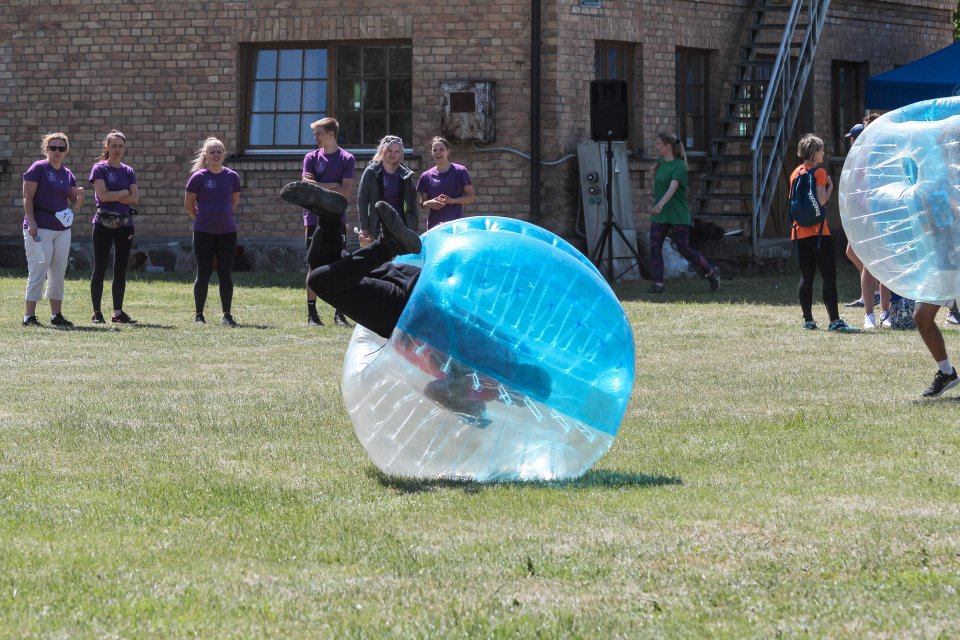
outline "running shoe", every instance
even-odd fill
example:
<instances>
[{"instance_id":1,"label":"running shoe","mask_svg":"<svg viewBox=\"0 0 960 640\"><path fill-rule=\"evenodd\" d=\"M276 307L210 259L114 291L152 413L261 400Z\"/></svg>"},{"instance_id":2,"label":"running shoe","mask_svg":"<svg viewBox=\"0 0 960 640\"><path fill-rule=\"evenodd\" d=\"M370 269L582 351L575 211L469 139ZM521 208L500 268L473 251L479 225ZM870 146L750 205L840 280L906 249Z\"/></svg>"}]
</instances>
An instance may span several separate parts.
<instances>
[{"instance_id":1,"label":"running shoe","mask_svg":"<svg viewBox=\"0 0 960 640\"><path fill-rule=\"evenodd\" d=\"M96 311L92 314L91 321L94 324L105 324L105 320L103 315L101 311Z\"/></svg>"},{"instance_id":2,"label":"running shoe","mask_svg":"<svg viewBox=\"0 0 960 640\"><path fill-rule=\"evenodd\" d=\"M951 310L946 319L944 323L952 325L960 325L960 311L956 310Z\"/></svg>"},{"instance_id":3,"label":"running shoe","mask_svg":"<svg viewBox=\"0 0 960 640\"><path fill-rule=\"evenodd\" d=\"M460 380L436 379L428 383L424 389L424 396L444 408L458 415L468 424L482 428L488 426L490 421L483 418L484 411L486 406L484 402L465 398L466 389Z\"/></svg>"},{"instance_id":4,"label":"running shoe","mask_svg":"<svg viewBox=\"0 0 960 640\"><path fill-rule=\"evenodd\" d=\"M194 324L201 325L205 325L206 321L204 315L201 313L197 313L194 320Z\"/></svg>"},{"instance_id":5,"label":"running shoe","mask_svg":"<svg viewBox=\"0 0 960 640\"><path fill-rule=\"evenodd\" d=\"M226 326L235 327L239 326L239 325L232 316L232 315L226 312L223 316L220 324Z\"/></svg>"},{"instance_id":6,"label":"running shoe","mask_svg":"<svg viewBox=\"0 0 960 640\"><path fill-rule=\"evenodd\" d=\"M846 303L844 303L844 307L849 308L864 308L864 302L861 297L853 301Z\"/></svg>"},{"instance_id":7,"label":"running shoe","mask_svg":"<svg viewBox=\"0 0 960 640\"><path fill-rule=\"evenodd\" d=\"M936 398L946 391L955 387L960 381L955 367L950 374L945 374L938 370L930 386L922 392L922 396L926 398Z\"/></svg>"},{"instance_id":8,"label":"running shoe","mask_svg":"<svg viewBox=\"0 0 960 640\"><path fill-rule=\"evenodd\" d=\"M863 326L864 331L872 331L877 329L878 327L875 314L871 313L866 315L865 316Z\"/></svg>"},{"instance_id":9,"label":"running shoe","mask_svg":"<svg viewBox=\"0 0 960 640\"><path fill-rule=\"evenodd\" d=\"M347 328L353 327L342 312L336 309L334 316L334 325Z\"/></svg>"},{"instance_id":10,"label":"running shoe","mask_svg":"<svg viewBox=\"0 0 960 640\"><path fill-rule=\"evenodd\" d=\"M805 330L817 330L818 326L814 320L806 320L801 327Z\"/></svg>"},{"instance_id":11,"label":"running shoe","mask_svg":"<svg viewBox=\"0 0 960 640\"><path fill-rule=\"evenodd\" d=\"M308 320L307 322L308 326L315 327L323 326L323 323L319 316L308 315Z\"/></svg>"},{"instance_id":12,"label":"running shoe","mask_svg":"<svg viewBox=\"0 0 960 640\"><path fill-rule=\"evenodd\" d=\"M422 243L418 234L406 226L394 208L384 201L377 201L375 208L380 217L382 236L386 244L399 255L418 254L422 251Z\"/></svg>"},{"instance_id":13,"label":"running shoe","mask_svg":"<svg viewBox=\"0 0 960 640\"><path fill-rule=\"evenodd\" d=\"M887 311L882 311L880 318L880 326L883 328L892 328L892 321L890 317L890 313L888 309Z\"/></svg>"},{"instance_id":14,"label":"running shoe","mask_svg":"<svg viewBox=\"0 0 960 640\"><path fill-rule=\"evenodd\" d=\"M718 268L714 267L710 273L705 277L708 279L711 292L716 292L720 285L720 276Z\"/></svg>"},{"instance_id":15,"label":"running shoe","mask_svg":"<svg viewBox=\"0 0 960 640\"><path fill-rule=\"evenodd\" d=\"M856 333L860 330L850 325L841 318L839 318L831 322L828 327L828 331L843 333Z\"/></svg>"},{"instance_id":16,"label":"running shoe","mask_svg":"<svg viewBox=\"0 0 960 640\"><path fill-rule=\"evenodd\" d=\"M121 310L121 311L113 313L111 319L111 323L130 324L137 324L138 322L132 318L125 312Z\"/></svg>"},{"instance_id":17,"label":"running shoe","mask_svg":"<svg viewBox=\"0 0 960 640\"><path fill-rule=\"evenodd\" d=\"M30 315L25 318L22 322L22 326L26 327L31 326L42 327L43 325L39 321L36 315Z\"/></svg>"},{"instance_id":18,"label":"running shoe","mask_svg":"<svg viewBox=\"0 0 960 640\"><path fill-rule=\"evenodd\" d=\"M57 327L66 328L71 328L75 325L60 313L57 313L51 317L50 324Z\"/></svg>"},{"instance_id":19,"label":"running shoe","mask_svg":"<svg viewBox=\"0 0 960 640\"><path fill-rule=\"evenodd\" d=\"M315 183L303 181L290 182L282 188L280 195L282 199L292 204L311 210L321 218L331 222L340 222L342 216L347 208L347 199L339 193L326 189Z\"/></svg>"}]
</instances>

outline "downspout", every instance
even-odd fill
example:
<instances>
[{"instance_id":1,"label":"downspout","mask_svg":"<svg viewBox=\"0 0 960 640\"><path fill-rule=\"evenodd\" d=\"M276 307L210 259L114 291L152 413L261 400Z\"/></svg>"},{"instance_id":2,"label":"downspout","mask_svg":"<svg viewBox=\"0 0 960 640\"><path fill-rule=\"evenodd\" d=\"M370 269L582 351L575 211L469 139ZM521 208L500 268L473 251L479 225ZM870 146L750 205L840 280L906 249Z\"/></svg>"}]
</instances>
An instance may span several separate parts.
<instances>
[{"instance_id":1,"label":"downspout","mask_svg":"<svg viewBox=\"0 0 960 640\"><path fill-rule=\"evenodd\" d=\"M531 0L531 61L530 84L531 89L530 120L530 215L533 222L539 225L540 219L540 192L541 134L540 130L541 100L541 40L542 36L541 21L541 0Z\"/></svg>"}]
</instances>

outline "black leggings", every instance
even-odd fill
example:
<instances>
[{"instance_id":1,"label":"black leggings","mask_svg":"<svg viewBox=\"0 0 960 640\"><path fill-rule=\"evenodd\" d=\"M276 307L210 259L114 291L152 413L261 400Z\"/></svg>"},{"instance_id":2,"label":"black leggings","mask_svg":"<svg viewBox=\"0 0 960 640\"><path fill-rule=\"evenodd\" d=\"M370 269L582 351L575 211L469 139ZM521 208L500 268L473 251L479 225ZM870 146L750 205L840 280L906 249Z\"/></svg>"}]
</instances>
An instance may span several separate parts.
<instances>
[{"instance_id":1,"label":"black leggings","mask_svg":"<svg viewBox=\"0 0 960 640\"><path fill-rule=\"evenodd\" d=\"M125 226L115 229L110 229L98 224L94 224L92 233L93 255L93 272L91 277L90 288L92 305L95 312L100 312L104 282L111 246L115 249L112 286L112 294L113 310L122 310L125 293L126 273L134 235L134 226Z\"/></svg>"},{"instance_id":2,"label":"black leggings","mask_svg":"<svg viewBox=\"0 0 960 640\"><path fill-rule=\"evenodd\" d=\"M804 238L796 241L797 250L801 274L799 286L799 298L804 320L813 320L812 311L814 280L815 273L819 269L823 281L822 288L823 302L831 322L839 318L838 303L836 261L832 239L827 235L819 238L819 245L817 236Z\"/></svg>"},{"instance_id":3,"label":"black leggings","mask_svg":"<svg viewBox=\"0 0 960 640\"><path fill-rule=\"evenodd\" d=\"M197 314L203 313L207 296L208 287L216 260L220 296L223 313L227 314L231 313L233 291L232 268L237 240L237 232L219 234L194 231L193 240L193 247L197 262L197 275L194 286L195 309Z\"/></svg>"},{"instance_id":4,"label":"black leggings","mask_svg":"<svg viewBox=\"0 0 960 640\"><path fill-rule=\"evenodd\" d=\"M312 259L320 263L310 273L307 279L308 285L322 300L342 311L356 322L385 338L389 338L403 311L420 274L420 268L410 264L394 264L390 261L397 255L381 238L351 254L345 251L340 225L321 225L316 229L311 246Z\"/></svg>"}]
</instances>

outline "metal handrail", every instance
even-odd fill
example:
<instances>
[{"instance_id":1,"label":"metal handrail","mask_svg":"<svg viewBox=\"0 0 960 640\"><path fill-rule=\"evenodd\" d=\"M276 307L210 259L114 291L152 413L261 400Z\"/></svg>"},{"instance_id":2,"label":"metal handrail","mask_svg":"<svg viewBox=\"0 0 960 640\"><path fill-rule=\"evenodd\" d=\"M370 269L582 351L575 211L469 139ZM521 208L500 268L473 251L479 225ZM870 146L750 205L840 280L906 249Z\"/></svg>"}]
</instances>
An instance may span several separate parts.
<instances>
[{"instance_id":1,"label":"metal handrail","mask_svg":"<svg viewBox=\"0 0 960 640\"><path fill-rule=\"evenodd\" d=\"M755 255L776 189L776 182L783 164L788 137L794 126L803 94L829 7L830 0L793 0L757 123L751 145L753 189L752 196L752 247ZM791 58L791 47L804 6L808 17L807 24L796 60ZM771 127L773 108L779 101L781 117L776 121L769 156L764 158L763 141Z\"/></svg>"}]
</instances>

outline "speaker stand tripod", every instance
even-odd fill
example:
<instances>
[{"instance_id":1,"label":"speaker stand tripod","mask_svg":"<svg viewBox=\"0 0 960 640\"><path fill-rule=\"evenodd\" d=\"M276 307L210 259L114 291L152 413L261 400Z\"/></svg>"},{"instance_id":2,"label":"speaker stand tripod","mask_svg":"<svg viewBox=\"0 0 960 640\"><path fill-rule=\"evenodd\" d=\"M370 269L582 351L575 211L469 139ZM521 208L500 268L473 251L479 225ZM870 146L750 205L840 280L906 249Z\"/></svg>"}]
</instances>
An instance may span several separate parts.
<instances>
[{"instance_id":1,"label":"speaker stand tripod","mask_svg":"<svg viewBox=\"0 0 960 640\"><path fill-rule=\"evenodd\" d=\"M606 255L606 271L605 276L609 283L613 284L627 273L635 266L639 267L642 277L652 279L652 271L647 263L639 254L636 248L628 239L614 217L612 204L613 158L612 139L606 139L606 168L605 183L606 219L591 255L591 261L600 267ZM614 250L613 236L614 230L622 239L624 244L629 250L635 262L626 269L615 275L613 266Z\"/></svg>"}]
</instances>

